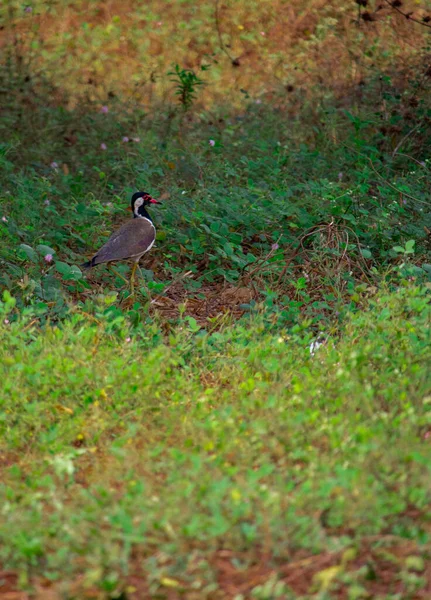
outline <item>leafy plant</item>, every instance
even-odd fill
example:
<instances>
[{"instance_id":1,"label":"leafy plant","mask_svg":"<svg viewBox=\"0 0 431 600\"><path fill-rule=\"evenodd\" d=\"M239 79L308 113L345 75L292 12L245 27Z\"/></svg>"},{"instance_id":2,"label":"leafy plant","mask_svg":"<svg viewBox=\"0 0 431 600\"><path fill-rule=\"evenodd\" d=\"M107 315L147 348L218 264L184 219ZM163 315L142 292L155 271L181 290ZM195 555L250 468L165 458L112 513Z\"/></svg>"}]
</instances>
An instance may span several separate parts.
<instances>
[{"instance_id":1,"label":"leafy plant","mask_svg":"<svg viewBox=\"0 0 431 600\"><path fill-rule=\"evenodd\" d=\"M177 64L174 71L170 71L168 74L173 82L175 83L176 95L180 104L185 111L189 110L196 98L198 87L204 85L204 81L196 75L194 71L189 69L180 68L178 64ZM201 68L205 71L205 66Z\"/></svg>"},{"instance_id":2,"label":"leafy plant","mask_svg":"<svg viewBox=\"0 0 431 600\"><path fill-rule=\"evenodd\" d=\"M429 323L431 307L429 287L400 286L398 291L377 293L346 321L338 337L331 334L315 354L309 351L314 335L309 323L270 332L265 326L265 315L258 313L209 333L188 316L166 335L154 320L133 325L110 301L101 300L96 314L77 310L60 325L35 330L36 311L28 309L14 321L15 301L6 291L0 307L1 453L9 462L4 466L0 490L3 518L0 524L1 557L4 568L32 576L41 573L70 595L81 596L90 580L95 588L119 595L138 581L132 567L139 555L140 580L158 595L170 588L181 588L185 595L214 584L215 573L229 559L229 574L234 567L255 598L304 597L304 580L311 594L344 583L351 587L360 583L370 596L380 567L391 582L404 581L408 589L421 589L429 558L424 549L423 513L427 510L431 483L424 473L430 463L431 351ZM260 539L268 539L268 572L250 579L254 563L262 559ZM377 552L390 551L390 544L398 544L396 557L409 556L407 561L378 564ZM71 553L79 553L80 561L70 561ZM328 535L332 549L328 566ZM221 544L230 550L213 551ZM373 567L376 577L365 575ZM352 549L360 544L360 555Z\"/></svg>"},{"instance_id":3,"label":"leafy plant","mask_svg":"<svg viewBox=\"0 0 431 600\"><path fill-rule=\"evenodd\" d=\"M408 256L414 254L415 240L411 240L407 241L404 247L400 246L394 246L393 251L399 254L404 256Z\"/></svg>"}]
</instances>

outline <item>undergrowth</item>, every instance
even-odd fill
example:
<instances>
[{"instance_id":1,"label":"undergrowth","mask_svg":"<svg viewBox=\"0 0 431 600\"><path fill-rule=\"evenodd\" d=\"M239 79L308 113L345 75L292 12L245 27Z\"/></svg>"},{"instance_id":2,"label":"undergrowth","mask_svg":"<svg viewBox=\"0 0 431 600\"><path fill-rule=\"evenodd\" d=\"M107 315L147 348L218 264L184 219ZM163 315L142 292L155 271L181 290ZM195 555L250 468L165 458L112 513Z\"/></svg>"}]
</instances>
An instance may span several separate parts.
<instances>
[{"instance_id":1,"label":"undergrowth","mask_svg":"<svg viewBox=\"0 0 431 600\"><path fill-rule=\"evenodd\" d=\"M330 553L332 563L339 566L328 581L314 577L314 592L335 589L346 579L348 590L360 582L365 590L374 584L353 561L364 542L400 538L422 544L429 541L430 392L430 289L406 286L393 293L377 293L363 310L347 320L340 342L330 339L312 355L309 348L313 333L305 326L269 334L260 315L208 335L184 322L166 338L156 323L133 330L125 318L110 320L102 312L91 320L77 312L61 327L48 326L39 333L30 314L1 329L2 367L1 449L5 458L0 493L2 497L1 560L20 571L22 584L29 584L34 572L48 581L58 581L65 597L82 597L83 590L101 589L117 598L130 584L146 598L166 593L170 586L188 593L198 589L200 597L215 598L216 557L223 548L235 551L245 570L266 554L272 570L283 579L282 565L296 555ZM396 570L406 594L415 587L408 578L410 567L401 561ZM13 298L3 304L3 320L13 308ZM351 566L340 557L350 547ZM421 551L411 550L420 565Z\"/></svg>"},{"instance_id":2,"label":"undergrowth","mask_svg":"<svg viewBox=\"0 0 431 600\"><path fill-rule=\"evenodd\" d=\"M199 296L211 284L247 287L255 291L242 310L252 310L255 303L267 298L287 312L286 323L305 313L310 319L328 321L356 301L358 291L377 284L386 276L430 280L431 270L429 252L430 195L425 184L429 170L428 160L414 162L394 156L375 124L382 117L378 112L361 121L365 126L358 131L348 115L327 111L325 123L307 140L301 140L301 126L287 122L281 125L279 112L252 108L242 115L225 115L215 123L205 115L188 125L174 120L165 134L169 116L162 117L152 127L144 115L126 119L120 115L95 111L82 115L51 108L45 112L46 139L21 138L4 142L2 160L1 282L18 300L17 307L36 306L41 318L63 318L72 302L85 307L98 293L117 300L118 307L130 307L129 290L102 265L85 279L79 267L127 216L126 209L132 192L141 188L164 200L161 209L152 210L158 233L156 247L144 262L146 282L135 300L144 307L151 298L181 288L180 301ZM327 139L324 132L335 127L346 134L335 143ZM126 276L129 267L123 263L118 269ZM64 132L73 131L72 143Z\"/></svg>"},{"instance_id":3,"label":"undergrowth","mask_svg":"<svg viewBox=\"0 0 431 600\"><path fill-rule=\"evenodd\" d=\"M431 595L429 466L431 430L430 327L431 245L429 50L424 32L430 19L417 5L407 19L403 3L342 2L168 3L161 17L159 3L35 2L25 6L10 0L1 9L0 43L6 51L1 65L0 220L0 598L67 600L82 598L222 600L421 598ZM157 230L156 244L141 262L142 276L134 296L122 279L102 265L84 274L80 267L125 219L132 192L143 189L163 202L151 211ZM118 272L127 278L130 265L120 262Z\"/></svg>"}]
</instances>

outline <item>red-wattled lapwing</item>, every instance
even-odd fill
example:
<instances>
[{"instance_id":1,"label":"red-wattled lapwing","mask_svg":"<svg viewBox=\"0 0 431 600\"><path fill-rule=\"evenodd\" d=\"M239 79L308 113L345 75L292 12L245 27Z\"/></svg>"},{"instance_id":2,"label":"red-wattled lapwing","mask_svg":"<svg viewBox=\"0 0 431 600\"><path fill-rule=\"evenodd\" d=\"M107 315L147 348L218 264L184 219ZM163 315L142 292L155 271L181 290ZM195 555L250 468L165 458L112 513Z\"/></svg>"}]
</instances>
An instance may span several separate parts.
<instances>
[{"instance_id":1,"label":"red-wattled lapwing","mask_svg":"<svg viewBox=\"0 0 431 600\"><path fill-rule=\"evenodd\" d=\"M135 272L139 261L142 256L151 249L155 241L156 231L151 218L146 209L150 204L161 204L145 192L135 192L131 199L131 209L133 213L133 218L127 222L111 236L108 240L90 260L81 265L84 268L91 268L99 264L131 259L133 263L130 279L131 292L133 295L134 289L134 282Z\"/></svg>"}]
</instances>

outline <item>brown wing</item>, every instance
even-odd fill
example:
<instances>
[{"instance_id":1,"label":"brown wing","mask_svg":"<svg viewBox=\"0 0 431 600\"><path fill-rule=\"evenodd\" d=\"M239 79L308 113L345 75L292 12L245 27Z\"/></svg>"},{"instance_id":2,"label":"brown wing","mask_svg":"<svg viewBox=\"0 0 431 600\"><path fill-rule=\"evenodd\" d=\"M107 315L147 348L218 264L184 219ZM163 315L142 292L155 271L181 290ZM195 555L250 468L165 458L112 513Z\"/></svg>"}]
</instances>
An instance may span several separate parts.
<instances>
[{"instance_id":1,"label":"brown wing","mask_svg":"<svg viewBox=\"0 0 431 600\"><path fill-rule=\"evenodd\" d=\"M129 221L113 234L92 259L92 264L94 265L106 262L125 259L141 255L147 251L154 243L156 231L153 225L149 220L142 218L136 218Z\"/></svg>"}]
</instances>

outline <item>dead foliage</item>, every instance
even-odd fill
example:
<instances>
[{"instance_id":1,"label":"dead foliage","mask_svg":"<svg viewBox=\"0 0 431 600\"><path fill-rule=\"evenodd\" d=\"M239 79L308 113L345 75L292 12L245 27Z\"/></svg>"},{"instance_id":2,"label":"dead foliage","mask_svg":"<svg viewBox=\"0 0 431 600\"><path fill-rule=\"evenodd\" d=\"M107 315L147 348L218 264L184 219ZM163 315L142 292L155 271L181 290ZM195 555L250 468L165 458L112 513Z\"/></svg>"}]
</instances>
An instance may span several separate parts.
<instances>
[{"instance_id":1,"label":"dead foliage","mask_svg":"<svg viewBox=\"0 0 431 600\"><path fill-rule=\"evenodd\" d=\"M311 557L301 550L284 564L278 564L272 558L257 562L248 569L241 570L234 566L232 560L236 556L233 552L222 551L215 559L218 571L218 581L220 586L226 593L226 598L234 598L238 593L249 599L252 589L267 582L272 576L283 582L297 595L302 595L316 593L319 589L319 574L342 564L342 553L322 553ZM407 557L418 555L418 548L412 543L394 538L381 536L372 542L363 541L355 557L340 569L340 573L354 573L362 570L363 576L359 579L362 586L366 589L367 597L376 597L390 593L404 597L408 590L400 575L405 567ZM409 597L415 600L428 598L431 591L431 561L427 560L424 565L423 577L426 582L425 586ZM330 586L332 597L344 600L348 598L348 586L341 584L335 576Z\"/></svg>"},{"instance_id":2,"label":"dead foliage","mask_svg":"<svg viewBox=\"0 0 431 600\"><path fill-rule=\"evenodd\" d=\"M257 294L252 287L232 285L225 283L204 284L198 293L190 294L181 282L179 282L169 287L165 293L156 297L151 300L151 307L165 319L178 319L181 307L184 307L184 315L193 317L201 325L207 324L209 319L216 319L225 315L229 315L237 318L245 313L242 305L247 304L253 299L257 299Z\"/></svg>"},{"instance_id":3,"label":"dead foliage","mask_svg":"<svg viewBox=\"0 0 431 600\"><path fill-rule=\"evenodd\" d=\"M382 71L397 63L396 77L409 77L422 52L429 15L420 5L406 0L401 8L389 0L364 2L328 0L260 1L257 11L244 2L203 2L195 7L175 2L161 3L155 0L144 3L128 0L103 2L80 2L59 4L55 12L48 9L34 11L30 17L21 10L10 13L8 26L0 30L0 47L12 46L18 53L23 68L30 54L29 70L35 79L41 74L54 81L72 97L87 98L98 102L107 95L133 97L145 104L173 97L162 78L174 62L197 71L213 57L223 68L214 82L208 72L211 85L202 90L201 99L206 104L242 96L239 90L246 90L251 95L264 95L267 102L288 100L291 111L299 110L305 99L319 90L329 90L340 98L351 92L360 97L364 82L375 76L376 59ZM98 61L99 45L95 46L89 62L79 44L85 39L86 44L99 37L104 38L103 50L110 60ZM55 63L46 55L30 53L31 45L36 38L55 58ZM177 24L192 21L197 24L196 29L181 31ZM379 57L369 51L377 37L379 41ZM110 37L112 25L121 29L123 35ZM130 81L137 81L133 90ZM60 48L67 45L67 53Z\"/></svg>"},{"instance_id":4,"label":"dead foliage","mask_svg":"<svg viewBox=\"0 0 431 600\"><path fill-rule=\"evenodd\" d=\"M413 542L390 536L381 535L363 540L357 548L337 553L326 552L314 555L301 550L294 553L287 559L281 560L266 554L251 557L246 554L226 549L218 551L208 560L216 575L217 589L202 596L202 584L197 572L193 581L193 560L190 564L191 573L184 573L182 580L161 577L159 582L150 585L148 577L143 571L142 565L146 557L136 552L130 565L130 574L121 582L122 598L129 600L149 600L155 597L155 588L157 597L166 600L198 600L204 597L210 600L232 600L240 595L245 599L251 599L253 589L264 585L270 580L283 582L291 592L299 596L315 594L322 590L321 581L326 580L332 598L347 600L349 596L349 584L342 583L340 576L348 574L356 579L369 598L382 597L391 594L416 600L424 600L431 597L431 561L428 555ZM0 571L0 600L61 600L66 589L69 598L80 599L106 600L110 597L96 587L85 585L85 577L77 577L72 584L54 583L41 577L32 582L32 592L19 591L17 572L11 571ZM422 584L414 593L409 589L403 574L411 572L422 577ZM350 551L350 558L345 558Z\"/></svg>"}]
</instances>

